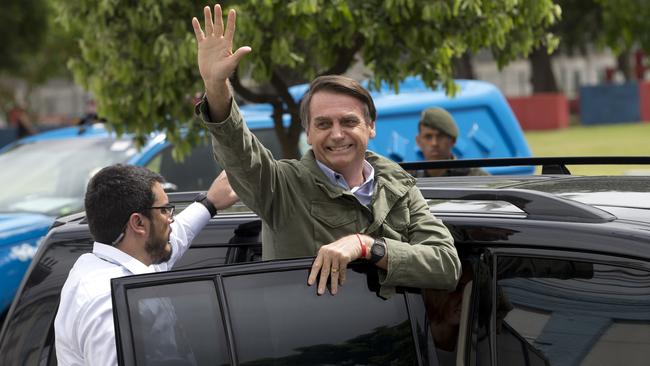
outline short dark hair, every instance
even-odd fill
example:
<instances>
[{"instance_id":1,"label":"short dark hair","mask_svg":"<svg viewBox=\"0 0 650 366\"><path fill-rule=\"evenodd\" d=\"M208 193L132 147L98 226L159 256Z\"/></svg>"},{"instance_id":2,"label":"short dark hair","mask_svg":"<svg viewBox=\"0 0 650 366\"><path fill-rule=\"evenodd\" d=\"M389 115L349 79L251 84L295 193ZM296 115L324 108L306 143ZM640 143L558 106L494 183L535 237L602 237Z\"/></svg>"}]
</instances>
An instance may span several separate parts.
<instances>
[{"instance_id":1,"label":"short dark hair","mask_svg":"<svg viewBox=\"0 0 650 366\"><path fill-rule=\"evenodd\" d=\"M365 107L365 116L367 124L376 120L376 110L373 99L368 91L355 80L341 75L326 75L315 78L311 83L301 102L300 108L301 124L306 131L309 125L310 113L310 103L314 94L320 91L327 91L350 96L362 102Z\"/></svg>"},{"instance_id":2,"label":"short dark hair","mask_svg":"<svg viewBox=\"0 0 650 366\"><path fill-rule=\"evenodd\" d=\"M94 175L88 184L84 202L89 229L95 241L109 245L119 236L132 213L139 212L148 215L148 211L142 211L146 208L153 206L156 197L152 189L155 182L164 183L163 177L145 168L130 165L116 164L104 168Z\"/></svg>"}]
</instances>

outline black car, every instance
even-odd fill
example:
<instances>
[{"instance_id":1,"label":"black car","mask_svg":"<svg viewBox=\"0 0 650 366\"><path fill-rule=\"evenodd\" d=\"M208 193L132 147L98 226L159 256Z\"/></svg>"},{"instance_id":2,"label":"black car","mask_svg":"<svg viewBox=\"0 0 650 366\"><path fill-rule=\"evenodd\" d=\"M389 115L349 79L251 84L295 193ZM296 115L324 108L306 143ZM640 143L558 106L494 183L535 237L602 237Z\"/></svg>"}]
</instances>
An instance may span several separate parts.
<instances>
[{"instance_id":1,"label":"black car","mask_svg":"<svg viewBox=\"0 0 650 366\"><path fill-rule=\"evenodd\" d=\"M317 296L315 288L306 285L312 257L261 262L260 220L241 205L211 220L174 271L119 278L112 282L118 357L121 365L155 365L156 338L148 335L149 319L138 310L143 302L164 301L173 314L179 357L166 360L166 364L251 365L646 365L650 356L650 176L585 177L568 175L561 159L525 159L521 164L547 164L543 175L422 178L417 182L433 213L443 221L453 234L463 265L463 274L455 292L402 288L390 299L379 298L376 269L363 262L352 262L347 282L336 295ZM53 324L63 283L77 257L91 250L92 244L83 213L59 219L39 249L15 299L0 334L0 365L56 365ZM441 166L504 164L498 161L436 163ZM194 193L170 194L171 201L190 202Z\"/></svg>"}]
</instances>

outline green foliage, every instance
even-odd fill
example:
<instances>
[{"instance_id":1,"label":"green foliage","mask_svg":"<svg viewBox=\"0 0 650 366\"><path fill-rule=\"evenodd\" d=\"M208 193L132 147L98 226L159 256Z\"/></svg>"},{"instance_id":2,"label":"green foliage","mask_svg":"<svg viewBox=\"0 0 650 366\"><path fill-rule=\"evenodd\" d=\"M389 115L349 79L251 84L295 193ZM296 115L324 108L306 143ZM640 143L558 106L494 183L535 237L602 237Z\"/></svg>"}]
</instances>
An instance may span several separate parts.
<instances>
[{"instance_id":1,"label":"green foliage","mask_svg":"<svg viewBox=\"0 0 650 366\"><path fill-rule=\"evenodd\" d=\"M598 2L600 0L559 0L558 3L562 10L562 18L560 22L555 25L554 30L561 39L561 47L565 50L571 53L575 51L586 51L587 46L599 44L603 29L602 8Z\"/></svg>"},{"instance_id":2,"label":"green foliage","mask_svg":"<svg viewBox=\"0 0 650 366\"><path fill-rule=\"evenodd\" d=\"M527 55L533 47L542 44L552 50L558 41L545 30L559 18L561 9L550 0L439 0L435 1L395 0L242 0L222 2L224 8L233 7L239 11L235 47L250 45L254 51L242 61L238 75L249 75L260 84L270 83L274 92L294 116L289 140L280 138L288 144L297 144L295 105L287 96L287 88L293 80L308 80L326 72L344 72L359 54L372 73L375 87L383 80L396 88L400 80L410 75L420 75L431 88L442 84L450 94L457 90L452 77L452 60L468 50L490 49L501 67L516 57ZM189 145L197 141L201 127L192 117L191 95L203 89L196 65L196 47L189 19L196 15L202 21L202 7L207 4L198 1L148 0L133 1L119 0L55 0L62 23L79 36L81 55L69 63L75 77L97 97L100 112L118 132L132 132L144 137L151 130L166 130L179 155L188 151ZM180 137L181 127L188 132Z\"/></svg>"},{"instance_id":3,"label":"green foliage","mask_svg":"<svg viewBox=\"0 0 650 366\"><path fill-rule=\"evenodd\" d=\"M0 3L0 34L2 34L2 47L0 47L0 71L19 73L25 60L37 49L43 44L47 31L47 27L41 25L47 24L46 16L47 12L43 11L46 4L46 0L2 0Z\"/></svg>"},{"instance_id":4,"label":"green foliage","mask_svg":"<svg viewBox=\"0 0 650 366\"><path fill-rule=\"evenodd\" d=\"M69 72L65 65L68 58L76 53L77 47L72 37L56 24L50 0L3 0L0 4L0 34L2 34L2 47L0 47L0 75L9 75L14 78L19 78L26 82L29 88L42 83L55 76L69 77ZM0 87L0 108L4 114L15 104L14 91L11 85Z\"/></svg>"},{"instance_id":5,"label":"green foliage","mask_svg":"<svg viewBox=\"0 0 650 366\"><path fill-rule=\"evenodd\" d=\"M650 51L650 24L648 20L650 16L650 2L643 0L595 0L602 8L603 25L601 43L613 49L615 53L630 49L637 45L646 51Z\"/></svg>"}]
</instances>

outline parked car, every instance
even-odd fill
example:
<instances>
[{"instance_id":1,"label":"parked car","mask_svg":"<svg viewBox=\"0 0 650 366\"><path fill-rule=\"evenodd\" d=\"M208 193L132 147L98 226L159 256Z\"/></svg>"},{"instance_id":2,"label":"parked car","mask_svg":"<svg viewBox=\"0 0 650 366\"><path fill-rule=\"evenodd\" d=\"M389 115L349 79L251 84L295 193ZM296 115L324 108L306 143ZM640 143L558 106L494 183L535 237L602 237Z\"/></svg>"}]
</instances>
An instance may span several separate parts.
<instances>
[{"instance_id":1,"label":"parked car","mask_svg":"<svg viewBox=\"0 0 650 366\"><path fill-rule=\"evenodd\" d=\"M418 185L434 213L451 230L463 264L463 275L455 292L402 288L390 300L378 297L377 269L362 262L352 262L347 281L336 296L316 294L316 289L305 284L312 258L261 261L260 220L240 204L216 216L201 232L174 271L113 279L112 286L118 357L121 365L150 365L156 338L146 336L149 319L138 311L140 304L163 300L177 319L173 331L192 363L180 357L170 364L243 365L476 365L646 365L650 353L650 176L581 177L564 174L545 174L532 176L507 176L419 178ZM83 212L58 219L37 253L23 281L0 334L0 365L56 365L53 323L62 286L73 263L82 254L91 251L92 243ZM561 158L519 160L522 165L546 164L545 170L568 172ZM177 206L191 202L196 192L169 194ZM637 158L628 162L650 164L650 158ZM429 163L431 168L446 167L450 162ZM504 162L489 160L482 162L487 166Z\"/></svg>"}]
</instances>

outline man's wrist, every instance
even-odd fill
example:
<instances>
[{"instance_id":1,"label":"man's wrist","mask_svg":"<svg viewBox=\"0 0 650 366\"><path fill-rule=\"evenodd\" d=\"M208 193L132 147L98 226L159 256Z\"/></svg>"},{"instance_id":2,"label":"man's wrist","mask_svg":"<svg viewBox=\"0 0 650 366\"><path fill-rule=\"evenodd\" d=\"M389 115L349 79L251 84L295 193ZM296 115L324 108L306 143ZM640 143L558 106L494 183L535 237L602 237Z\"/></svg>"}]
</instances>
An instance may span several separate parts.
<instances>
[{"instance_id":1,"label":"man's wrist","mask_svg":"<svg viewBox=\"0 0 650 366\"><path fill-rule=\"evenodd\" d=\"M370 248L370 256L369 260L372 264L376 264L382 260L386 256L387 252L387 246L385 241L383 237L378 237L374 239L372 244Z\"/></svg>"},{"instance_id":2,"label":"man's wrist","mask_svg":"<svg viewBox=\"0 0 650 366\"><path fill-rule=\"evenodd\" d=\"M196 196L196 197L194 201L202 204L208 211L210 215L210 217L214 217L217 213L217 210L213 203L207 198L207 195L201 193Z\"/></svg>"}]
</instances>

